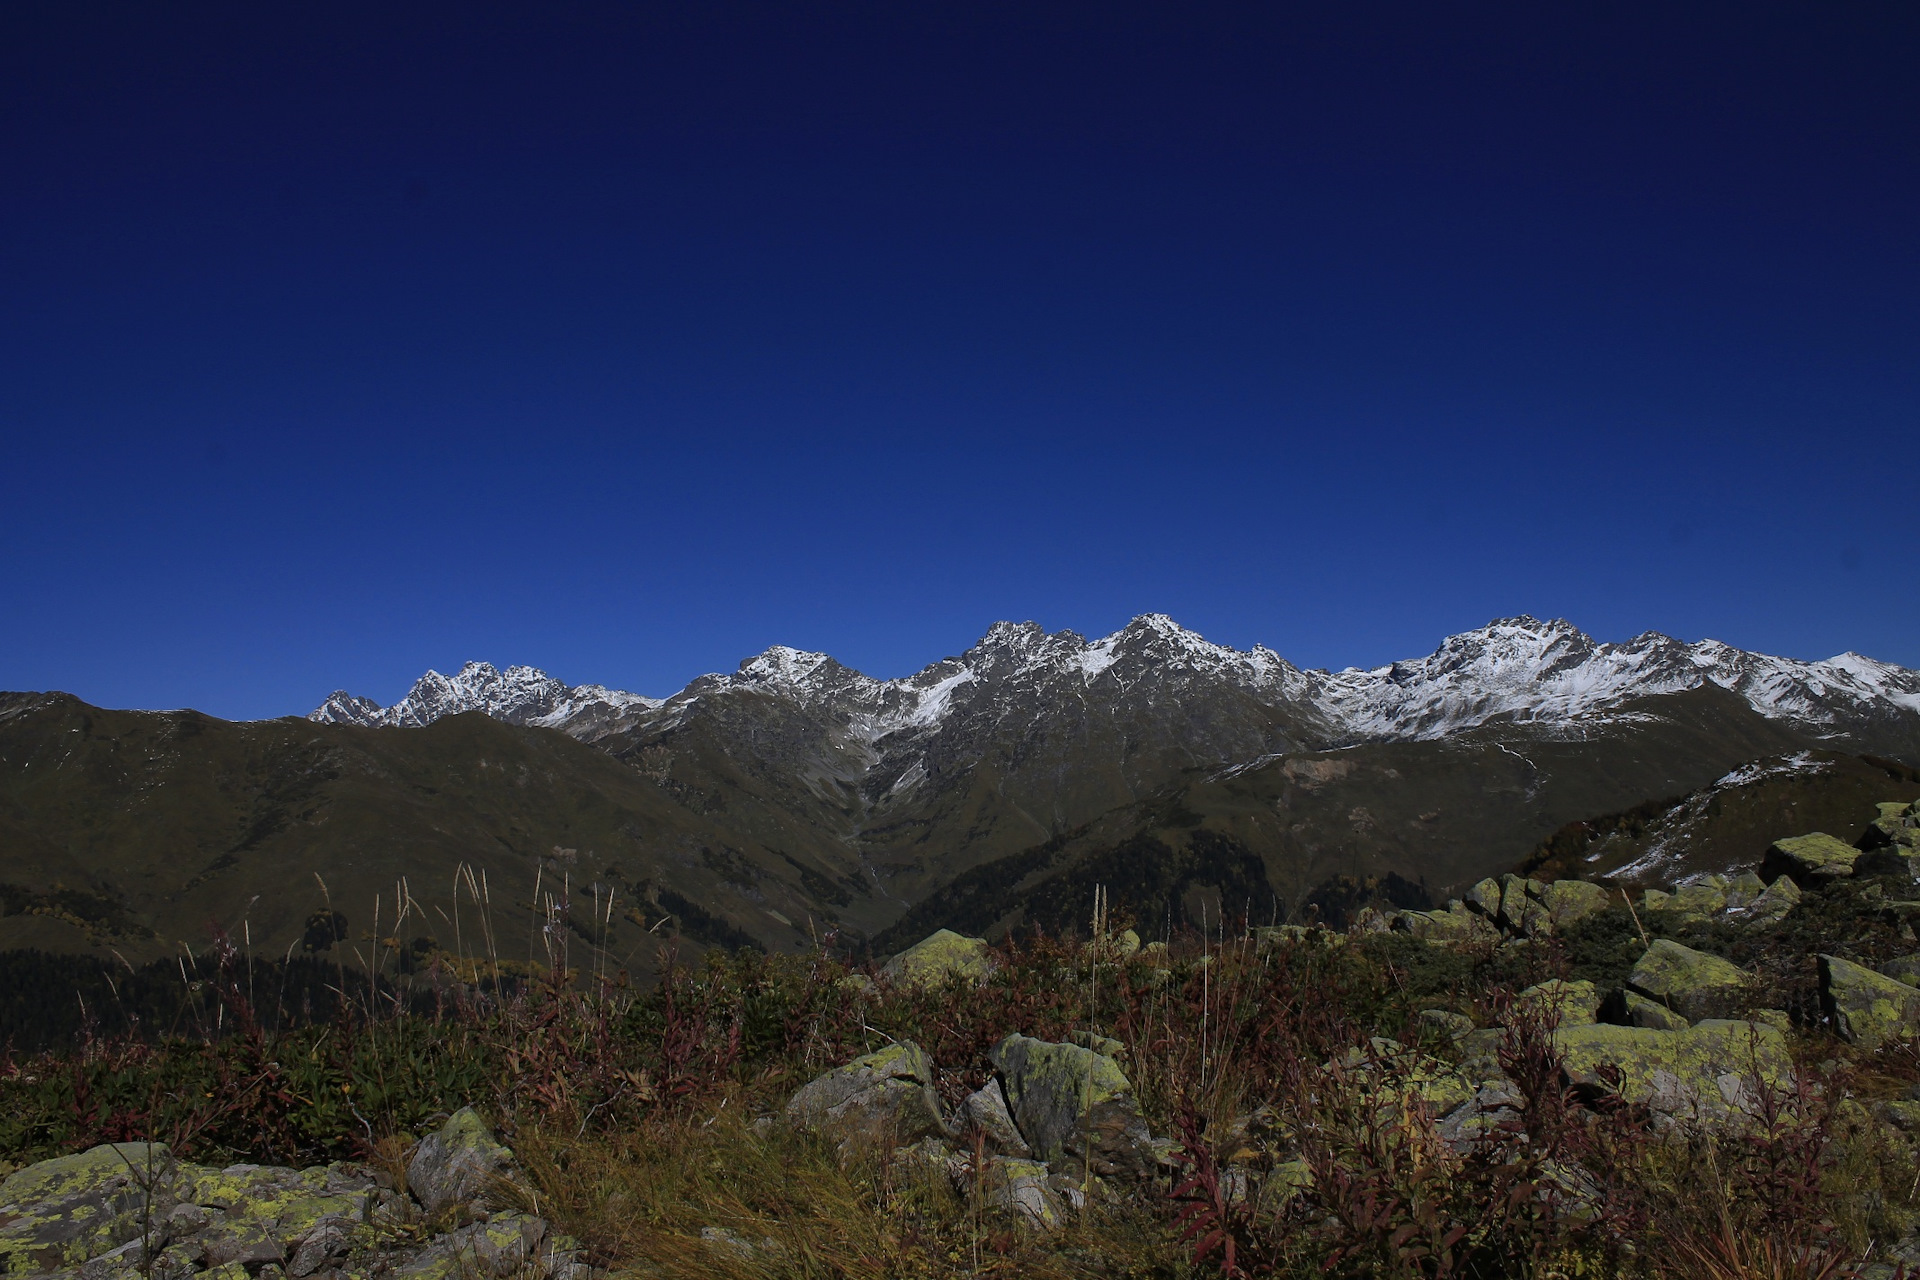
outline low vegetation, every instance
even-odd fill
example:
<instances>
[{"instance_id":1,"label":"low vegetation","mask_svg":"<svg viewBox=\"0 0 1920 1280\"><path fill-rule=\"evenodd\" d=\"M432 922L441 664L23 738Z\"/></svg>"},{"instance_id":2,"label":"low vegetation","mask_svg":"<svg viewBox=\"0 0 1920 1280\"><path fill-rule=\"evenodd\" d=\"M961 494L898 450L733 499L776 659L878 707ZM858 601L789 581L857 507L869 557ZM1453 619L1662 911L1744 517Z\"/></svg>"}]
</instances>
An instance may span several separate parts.
<instances>
[{"instance_id":1,"label":"low vegetation","mask_svg":"<svg viewBox=\"0 0 1920 1280\"><path fill-rule=\"evenodd\" d=\"M398 1176L415 1141L465 1104L485 1112L514 1148L541 1211L612 1272L664 1276L1597 1276L1698 1277L1892 1275L1889 1248L1917 1234L1920 1176L1910 1122L1920 1120L1920 1039L1896 1034L1869 1051L1836 1036L1819 999L1816 951L1882 965L1914 950L1910 870L1811 887L1798 908L1757 928L1617 902L1555 932L1433 941L1404 932L1227 926L1146 947L1102 909L1079 937L1025 935L986 951L985 971L900 980L821 948L808 954L693 953L664 942L659 984L640 991L601 971L535 970L519 985L477 982L489 967L462 956L415 957L372 978L340 967L322 1015L292 1019L241 954L224 941L201 958L200 985L161 1034L85 1032L73 1048L0 1058L0 1154L10 1167L111 1141L162 1140L182 1159L304 1165L351 1160ZM997 1205L985 1189L988 1137L956 1119L995 1070L988 1053L1011 1033L1094 1044L1121 1066L1159 1154L1150 1177L1112 1178L1062 1156L1054 1181L1080 1189L1049 1227ZM1691 1117L1635 1094L1624 1072L1570 1067L1566 1024L1590 1019L1559 997L1581 979L1614 991L1661 938L1739 965L1738 1026L1783 1033L1791 1071L1752 1063L1719 1081L1728 1106ZM954 1125L931 1163L890 1142L857 1142L786 1123L787 1099L822 1072L907 1041L939 1067L931 1082Z\"/></svg>"}]
</instances>

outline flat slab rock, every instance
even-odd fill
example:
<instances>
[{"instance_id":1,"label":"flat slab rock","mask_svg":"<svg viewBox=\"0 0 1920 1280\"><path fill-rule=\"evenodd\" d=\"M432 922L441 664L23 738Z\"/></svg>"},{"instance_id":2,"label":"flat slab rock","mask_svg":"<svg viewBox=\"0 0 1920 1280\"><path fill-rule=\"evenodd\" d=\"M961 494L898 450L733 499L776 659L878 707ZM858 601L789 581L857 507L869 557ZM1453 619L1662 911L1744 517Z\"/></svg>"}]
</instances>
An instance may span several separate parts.
<instances>
[{"instance_id":1,"label":"flat slab rock","mask_svg":"<svg viewBox=\"0 0 1920 1280\"><path fill-rule=\"evenodd\" d=\"M543 1277L547 1280L588 1280L576 1242L553 1232L545 1220L488 1203L511 1174L511 1156L473 1112L464 1109L421 1145L429 1163L419 1164L439 1208L431 1211L385 1185L369 1168L339 1163L302 1169L244 1164L219 1168L178 1161L164 1144L112 1143L27 1166L0 1183L0 1274L102 1280L177 1280L181 1277L341 1277L383 1273L437 1280L472 1277ZM453 1228L422 1241L418 1227L438 1216Z\"/></svg>"}]
</instances>

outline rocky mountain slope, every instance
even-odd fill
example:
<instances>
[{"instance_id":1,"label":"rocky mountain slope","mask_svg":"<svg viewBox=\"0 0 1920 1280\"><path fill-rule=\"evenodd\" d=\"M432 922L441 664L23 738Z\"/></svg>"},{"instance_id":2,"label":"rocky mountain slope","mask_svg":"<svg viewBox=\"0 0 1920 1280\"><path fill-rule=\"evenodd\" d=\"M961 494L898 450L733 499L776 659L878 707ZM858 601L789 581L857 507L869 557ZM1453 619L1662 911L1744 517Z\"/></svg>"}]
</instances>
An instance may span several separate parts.
<instances>
[{"instance_id":1,"label":"rocky mountain slope","mask_svg":"<svg viewBox=\"0 0 1920 1280\"><path fill-rule=\"evenodd\" d=\"M1515 618L1448 640L1430 657L1369 671L1303 671L1268 650L1218 647L1154 614L1100 640L1001 623L967 651L900 680L875 680L821 655L778 647L661 700L475 663L451 678L430 674L393 708L338 693L308 718L233 725L196 714L105 712L64 695L8 694L0 708L0 946L163 948L204 936L209 921L250 929L275 951L301 943L321 875L359 932L403 878L419 908L420 936L446 943L457 867L485 871L524 956L529 932L553 936L534 885L571 891L572 933L628 959L666 916L696 940L789 949L830 928L856 939L921 926L971 893L968 928L1077 918L1082 889L1103 882L1143 920L1226 909L1333 916L1373 894L1412 904L1514 865L1567 823L1702 789L1750 761L1812 750L1865 750L1920 760L1920 674L1853 656L1808 664L1653 636L1600 645L1564 623Z\"/></svg>"}]
</instances>

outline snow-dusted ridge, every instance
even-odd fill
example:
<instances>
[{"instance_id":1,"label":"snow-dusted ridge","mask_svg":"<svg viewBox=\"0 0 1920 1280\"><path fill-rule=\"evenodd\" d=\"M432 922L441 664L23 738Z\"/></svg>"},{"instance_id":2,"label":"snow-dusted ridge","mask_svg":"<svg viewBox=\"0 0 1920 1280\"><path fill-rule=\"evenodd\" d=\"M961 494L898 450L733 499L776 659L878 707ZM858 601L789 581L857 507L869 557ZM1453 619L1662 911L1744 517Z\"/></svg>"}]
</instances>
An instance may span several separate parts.
<instances>
[{"instance_id":1,"label":"snow-dusted ridge","mask_svg":"<svg viewBox=\"0 0 1920 1280\"><path fill-rule=\"evenodd\" d=\"M874 680L821 654L777 646L746 660L733 674L703 676L665 700L592 685L571 687L532 667L469 663L452 677L430 671L393 707L338 691L308 717L319 722L413 727L473 709L509 722L556 727L589 739L619 727L684 716L699 700L753 693L782 697L830 716L849 744L873 752L936 733L957 715L1022 715L1020 703L1078 697L1090 705L1141 695L1178 701L1192 692L1231 687L1289 715L1308 737L1332 745L1371 741L1436 739L1496 720L1566 723L1609 712L1632 699L1715 684L1739 695L1760 714L1823 734L1869 719L1920 717L1920 672L1848 653L1814 663L1751 653L1711 640L1687 643L1652 631L1621 643L1599 643L1565 621L1514 617L1447 638L1431 655L1368 670L1302 671L1262 645L1245 652L1211 643L1163 615L1149 614L1094 642L1069 631L1048 633L1034 623L998 623L969 651L897 680Z\"/></svg>"},{"instance_id":2,"label":"snow-dusted ridge","mask_svg":"<svg viewBox=\"0 0 1920 1280\"><path fill-rule=\"evenodd\" d=\"M661 700L596 685L568 686L537 668L512 665L503 671L486 662L469 662L451 677L430 670L417 681L404 699L384 709L369 699L338 690L306 718L323 723L346 723L374 727L418 727L450 715L479 711L505 722L563 728L594 712L617 713L633 709L651 710L661 705Z\"/></svg>"}]
</instances>

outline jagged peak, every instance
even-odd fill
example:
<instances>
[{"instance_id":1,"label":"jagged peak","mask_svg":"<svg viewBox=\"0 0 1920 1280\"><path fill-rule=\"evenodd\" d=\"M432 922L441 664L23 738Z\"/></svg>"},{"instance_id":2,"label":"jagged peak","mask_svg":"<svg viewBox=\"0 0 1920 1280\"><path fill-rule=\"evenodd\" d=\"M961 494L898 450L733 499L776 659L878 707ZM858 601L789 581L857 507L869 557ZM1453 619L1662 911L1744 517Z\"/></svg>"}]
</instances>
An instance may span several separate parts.
<instances>
[{"instance_id":1,"label":"jagged peak","mask_svg":"<svg viewBox=\"0 0 1920 1280\"><path fill-rule=\"evenodd\" d=\"M735 675L752 681L772 681L798 684L828 667L840 667L838 663L825 653L806 651L783 645L773 645L759 654L742 661Z\"/></svg>"}]
</instances>

